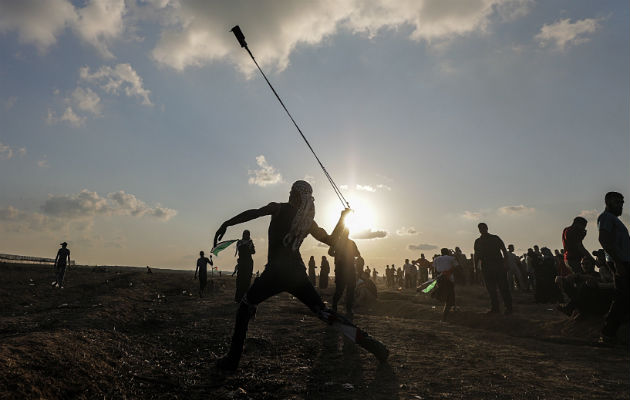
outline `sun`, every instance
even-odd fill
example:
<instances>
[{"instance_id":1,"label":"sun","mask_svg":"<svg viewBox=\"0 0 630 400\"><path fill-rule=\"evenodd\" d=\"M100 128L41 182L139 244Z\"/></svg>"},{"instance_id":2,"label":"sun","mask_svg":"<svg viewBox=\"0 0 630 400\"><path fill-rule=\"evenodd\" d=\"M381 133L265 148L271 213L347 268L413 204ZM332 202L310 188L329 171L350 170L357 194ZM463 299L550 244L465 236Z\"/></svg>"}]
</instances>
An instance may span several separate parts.
<instances>
[{"instance_id":1,"label":"sun","mask_svg":"<svg viewBox=\"0 0 630 400\"><path fill-rule=\"evenodd\" d=\"M377 214L374 210L371 203L364 198L360 197L354 197L353 195L351 206L353 211L347 216L345 221L351 235L358 232L376 228L377 221Z\"/></svg>"}]
</instances>

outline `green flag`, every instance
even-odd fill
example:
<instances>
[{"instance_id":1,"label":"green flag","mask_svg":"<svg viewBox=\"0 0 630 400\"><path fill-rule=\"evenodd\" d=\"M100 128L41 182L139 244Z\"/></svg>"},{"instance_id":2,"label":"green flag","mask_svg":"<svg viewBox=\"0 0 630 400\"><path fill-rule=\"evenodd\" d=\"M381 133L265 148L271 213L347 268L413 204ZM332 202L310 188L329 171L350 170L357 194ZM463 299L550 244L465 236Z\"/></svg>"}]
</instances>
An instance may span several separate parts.
<instances>
[{"instance_id":1,"label":"green flag","mask_svg":"<svg viewBox=\"0 0 630 400\"><path fill-rule=\"evenodd\" d=\"M436 279L428 286L424 289L421 291L424 293L428 293L435 287L437 283L437 279Z\"/></svg>"},{"instance_id":2,"label":"green flag","mask_svg":"<svg viewBox=\"0 0 630 400\"><path fill-rule=\"evenodd\" d=\"M226 240L228 241L224 241L217 243L217 244L211 251L212 255L218 256L218 253L230 246L233 243L238 241L236 240Z\"/></svg>"}]
</instances>

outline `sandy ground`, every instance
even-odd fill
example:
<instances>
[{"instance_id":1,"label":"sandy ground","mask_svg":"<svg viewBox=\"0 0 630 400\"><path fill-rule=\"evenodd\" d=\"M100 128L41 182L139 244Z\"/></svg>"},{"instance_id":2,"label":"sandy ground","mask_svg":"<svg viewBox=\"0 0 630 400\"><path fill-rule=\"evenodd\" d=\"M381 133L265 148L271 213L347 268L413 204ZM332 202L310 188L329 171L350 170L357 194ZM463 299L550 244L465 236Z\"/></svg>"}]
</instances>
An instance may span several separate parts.
<instances>
[{"instance_id":1,"label":"sandy ground","mask_svg":"<svg viewBox=\"0 0 630 400\"><path fill-rule=\"evenodd\" d=\"M3 278L0 288L0 398L128 398L285 399L289 398L336 399L626 399L630 398L630 363L627 324L618 335L622 344L609 348L595 345L602 320L573 321L553 310L553 305L533 304L532 293L515 293L515 315L483 315L489 304L483 287L457 287L457 293L461 311L452 315L452 322L440 323L440 305L426 296L409 291L381 290L377 304L357 309L355 322L388 346L391 352L389 364L379 365L372 355L353 345L313 316L301 303L287 294L278 295L261 305L250 329L240 369L234 374L218 373L212 360L224 353L229 343L236 306L233 300L234 278L215 279L216 291L201 299L197 295L197 283L189 272L154 269L150 275L143 269L115 267L75 267L68 272L65 290L51 289L52 267L17 265L0 265ZM332 290L328 288L323 297L330 301Z\"/></svg>"}]
</instances>

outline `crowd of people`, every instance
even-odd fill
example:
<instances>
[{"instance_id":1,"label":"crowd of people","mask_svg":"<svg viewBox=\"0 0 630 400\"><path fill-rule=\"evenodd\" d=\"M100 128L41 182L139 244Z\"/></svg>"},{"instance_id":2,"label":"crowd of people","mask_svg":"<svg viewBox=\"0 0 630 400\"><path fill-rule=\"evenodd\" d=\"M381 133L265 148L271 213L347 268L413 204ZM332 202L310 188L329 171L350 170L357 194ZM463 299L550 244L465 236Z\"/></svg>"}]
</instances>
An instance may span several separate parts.
<instances>
[{"instance_id":1,"label":"crowd of people","mask_svg":"<svg viewBox=\"0 0 630 400\"><path fill-rule=\"evenodd\" d=\"M534 245L518 256L512 243L506 247L501 237L490 233L486 223L478 224L480 236L474 241L474 253L467 257L458 246L453 249L443 248L429 260L422 254L415 260L405 259L402 266L385 265L382 283L388 289L424 291L444 303L442 318L445 322L456 303L456 287L462 285L484 285L490 300L489 314L500 313L500 295L505 315L514 313L512 291L532 292L535 303L558 303L557 309L568 316L579 318L592 314L606 315L600 340L607 343L614 342L619 325L628 321L630 306L630 238L627 227L620 221L624 201L621 193L611 192L605 195L606 210L598 217L598 240L602 248L591 253L583 245L588 220L578 216L561 232L563 249L552 252L550 248ZM228 227L270 214L268 261L264 271L252 282L254 245L247 229L236 245L238 258L235 300L239 305L230 352L218 361L219 368L233 370L238 366L249 321L255 314L257 305L271 296L286 290L310 308L316 316L327 322L346 321L346 327L351 325L355 301L361 304L376 300L378 294L376 283L380 283L378 271L366 265L357 245L351 238L343 220L350 209L344 210L333 232L329 234L315 223L312 190L306 181L297 181L292 188L288 203L272 203L259 209L248 210L225 222L215 234L215 247ZM299 252L300 245L308 233L329 247L328 256L333 258L335 287L332 299L332 309L328 309L321 296L322 290L328 288L331 268L327 256L322 256L319 268L313 255L305 266ZM64 241L54 264L57 272L54 286L62 287L69 251ZM208 264L212 266L212 261L201 251L195 276L199 275L201 297L206 285ZM372 351L381 362L387 358L387 350L366 339L367 335L356 335L357 343ZM338 313L338 305L345 292L345 318Z\"/></svg>"}]
</instances>

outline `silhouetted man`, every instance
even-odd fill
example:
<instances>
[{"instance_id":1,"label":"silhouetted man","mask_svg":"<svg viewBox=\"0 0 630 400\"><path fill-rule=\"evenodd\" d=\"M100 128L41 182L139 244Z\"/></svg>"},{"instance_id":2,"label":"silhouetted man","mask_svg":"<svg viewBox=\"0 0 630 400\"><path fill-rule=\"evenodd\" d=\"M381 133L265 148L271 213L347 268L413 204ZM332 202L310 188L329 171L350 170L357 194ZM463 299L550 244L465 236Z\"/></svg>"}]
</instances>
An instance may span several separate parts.
<instances>
[{"instance_id":1,"label":"silhouetted man","mask_svg":"<svg viewBox=\"0 0 630 400\"><path fill-rule=\"evenodd\" d=\"M197 279L197 272L199 275L199 296L202 297L207 284L207 266L209 263L211 267L213 264L212 260L206 257L205 256L203 251L200 251L198 260L197 260L195 273L194 278Z\"/></svg>"},{"instance_id":2,"label":"silhouetted man","mask_svg":"<svg viewBox=\"0 0 630 400\"><path fill-rule=\"evenodd\" d=\"M308 263L308 272L309 278L314 287L316 284L316 273L315 269L317 268L314 256L311 256Z\"/></svg>"},{"instance_id":3,"label":"silhouetted man","mask_svg":"<svg viewBox=\"0 0 630 400\"><path fill-rule=\"evenodd\" d=\"M64 283L65 271L67 266L70 262L70 252L67 247L67 243L64 242L59 245L63 246L58 250L58 252L56 256L55 263L56 280L51 284L55 287L63 289L64 288L63 283Z\"/></svg>"},{"instance_id":4,"label":"silhouetted man","mask_svg":"<svg viewBox=\"0 0 630 400\"><path fill-rule=\"evenodd\" d=\"M584 218L579 216L574 218L572 225L563 229L562 239L564 250L564 260L566 265L570 268L573 273L581 273L581 261L583 257L592 258L589 252L585 248L582 242L586 235L587 220Z\"/></svg>"},{"instance_id":5,"label":"silhouetted man","mask_svg":"<svg viewBox=\"0 0 630 400\"><path fill-rule=\"evenodd\" d=\"M608 192L605 197L606 210L598 218L599 241L608 256L612 261L614 270L614 283L615 289L614 300L606 317L601 338L604 343L614 342L617 331L622 322L626 321L630 310L630 237L627 227L617 218L622 215L624 200L623 195L617 192Z\"/></svg>"},{"instance_id":6,"label":"silhouetted man","mask_svg":"<svg viewBox=\"0 0 630 400\"><path fill-rule=\"evenodd\" d=\"M505 259L508 255L504 243L497 235L489 234L487 224L481 223L477 225L481 236L475 241L474 246L475 252L474 256L475 262L481 261L482 272L487 290L490 296L491 306L489 313L499 313L499 303L497 293L497 287L501 295L504 303L506 315L512 313L512 300L508 285Z\"/></svg>"},{"instance_id":7,"label":"silhouetted man","mask_svg":"<svg viewBox=\"0 0 630 400\"><path fill-rule=\"evenodd\" d=\"M337 312L338 303L345 290L346 294L345 305L347 317L351 319L353 314L352 309L357 278L355 267L355 260L360 254L355 242L348 238L349 232L345 227L335 245L330 248L329 255L334 256L335 268L335 290L332 307L333 311ZM369 268L366 268L366 272L369 274Z\"/></svg>"},{"instance_id":8,"label":"silhouetted man","mask_svg":"<svg viewBox=\"0 0 630 400\"><path fill-rule=\"evenodd\" d=\"M268 231L268 262L262 274L254 282L242 299L237 312L233 336L229 352L216 363L218 367L225 370L235 370L240 360L249 320L255 313L257 305L271 296L287 291L304 303L321 319L330 323L330 316L335 314L326 309L323 302L308 278L299 250L304 238L309 234L319 241L333 246L343 226L343 221L349 209L342 211L341 217L332 235L328 235L324 229L320 228L314 220L315 209L310 183L303 181L296 181L292 186L288 203L271 203L261 208L248 210L223 223L215 235L214 244L223 237L228 227L264 216L272 216ZM384 347L379 350L371 349L382 362L387 359L388 351ZM364 347L368 346L363 336L357 338L357 343Z\"/></svg>"},{"instance_id":9,"label":"silhouetted man","mask_svg":"<svg viewBox=\"0 0 630 400\"><path fill-rule=\"evenodd\" d=\"M236 244L236 253L238 254L237 265L237 276L236 283L235 302L238 303L250 287L253 270L253 262L252 255L255 254L255 247L250 234L250 230L243 230L242 239L238 240Z\"/></svg>"},{"instance_id":10,"label":"silhouetted man","mask_svg":"<svg viewBox=\"0 0 630 400\"><path fill-rule=\"evenodd\" d=\"M320 289L324 289L328 288L329 279L330 267L329 263L326 257L327 256L322 256L322 258L320 268L319 287Z\"/></svg>"}]
</instances>

